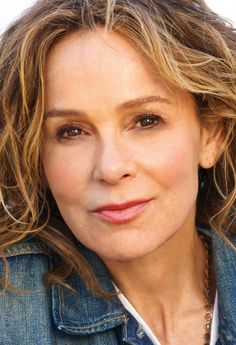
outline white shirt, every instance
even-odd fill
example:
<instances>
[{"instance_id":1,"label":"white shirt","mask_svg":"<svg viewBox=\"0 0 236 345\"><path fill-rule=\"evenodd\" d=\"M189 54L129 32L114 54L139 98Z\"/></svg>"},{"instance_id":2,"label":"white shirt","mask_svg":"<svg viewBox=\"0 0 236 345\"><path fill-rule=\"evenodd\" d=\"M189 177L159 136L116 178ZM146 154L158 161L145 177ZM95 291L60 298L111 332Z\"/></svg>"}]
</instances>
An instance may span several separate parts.
<instances>
[{"instance_id":1,"label":"white shirt","mask_svg":"<svg viewBox=\"0 0 236 345\"><path fill-rule=\"evenodd\" d=\"M142 327L144 331L151 341L152 341L153 345L161 345L157 338L144 320L127 299L122 293L118 293L118 297L124 306L133 316ZM219 321L218 316L218 296L216 291L216 295L214 304L213 315L211 333L210 341L210 345L215 345L218 338L218 325ZM115 284L114 285L115 287L117 292L119 291Z\"/></svg>"}]
</instances>

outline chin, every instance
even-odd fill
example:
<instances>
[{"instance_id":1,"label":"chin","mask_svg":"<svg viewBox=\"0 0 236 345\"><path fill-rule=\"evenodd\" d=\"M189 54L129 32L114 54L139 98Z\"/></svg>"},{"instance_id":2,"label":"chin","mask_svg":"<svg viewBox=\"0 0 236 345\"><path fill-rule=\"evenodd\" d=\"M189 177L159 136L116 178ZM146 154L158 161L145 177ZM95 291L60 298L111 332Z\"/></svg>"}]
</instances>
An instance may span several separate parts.
<instances>
[{"instance_id":1,"label":"chin","mask_svg":"<svg viewBox=\"0 0 236 345\"><path fill-rule=\"evenodd\" d=\"M128 241L127 240L125 244L119 243L117 242L115 246L110 246L104 250L104 245L100 251L98 247L94 248L90 248L96 252L98 256L102 258L105 262L107 260L124 262L143 258L147 256L156 250L160 245L161 244L153 245L153 241L152 243L145 243L141 242L135 245L133 244L135 243L130 243L130 246Z\"/></svg>"}]
</instances>

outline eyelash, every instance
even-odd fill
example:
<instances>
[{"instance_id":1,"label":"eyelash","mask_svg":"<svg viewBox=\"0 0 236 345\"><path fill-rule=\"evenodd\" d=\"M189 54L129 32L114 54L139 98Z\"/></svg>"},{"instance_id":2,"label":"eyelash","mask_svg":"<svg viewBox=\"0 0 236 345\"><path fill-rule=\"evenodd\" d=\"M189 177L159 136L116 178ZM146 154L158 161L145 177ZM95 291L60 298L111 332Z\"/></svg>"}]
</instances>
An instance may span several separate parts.
<instances>
[{"instance_id":1,"label":"eyelash","mask_svg":"<svg viewBox=\"0 0 236 345\"><path fill-rule=\"evenodd\" d=\"M145 130L150 129L157 126L162 122L163 122L162 118L158 115L150 113L151 114L145 114L139 115L134 119L135 127L139 122L141 126L137 126L139 129L143 129ZM68 124L58 129L57 133L57 137L60 139L73 140L73 138L84 135L88 135L89 134L85 132L87 131L82 130L78 125L74 124ZM76 131L80 132L74 135L68 135L69 130L70 131ZM146 124L148 125L141 125L142 121L146 121L145 120L150 122Z\"/></svg>"}]
</instances>

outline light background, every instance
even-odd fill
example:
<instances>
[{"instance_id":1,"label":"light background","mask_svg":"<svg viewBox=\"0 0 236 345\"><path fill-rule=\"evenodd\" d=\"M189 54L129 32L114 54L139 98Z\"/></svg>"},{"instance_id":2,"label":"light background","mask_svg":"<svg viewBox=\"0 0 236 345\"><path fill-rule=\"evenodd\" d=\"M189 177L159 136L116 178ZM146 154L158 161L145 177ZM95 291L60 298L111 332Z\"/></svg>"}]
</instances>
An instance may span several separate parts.
<instances>
[{"instance_id":1,"label":"light background","mask_svg":"<svg viewBox=\"0 0 236 345\"><path fill-rule=\"evenodd\" d=\"M0 33L4 30L9 23L17 17L20 13L33 4L36 0L0 0ZM236 28L236 0L206 0L207 4L216 12L229 19L233 22ZM169 0L162 0L167 1Z\"/></svg>"}]
</instances>

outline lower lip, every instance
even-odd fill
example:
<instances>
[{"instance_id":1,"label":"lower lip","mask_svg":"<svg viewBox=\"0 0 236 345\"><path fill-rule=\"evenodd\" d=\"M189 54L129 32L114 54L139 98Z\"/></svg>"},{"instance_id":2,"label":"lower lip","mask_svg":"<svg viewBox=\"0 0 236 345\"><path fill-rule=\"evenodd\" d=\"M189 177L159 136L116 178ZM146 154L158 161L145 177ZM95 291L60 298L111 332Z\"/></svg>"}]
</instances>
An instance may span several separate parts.
<instances>
[{"instance_id":1,"label":"lower lip","mask_svg":"<svg viewBox=\"0 0 236 345\"><path fill-rule=\"evenodd\" d=\"M105 210L97 211L96 213L100 218L101 219L114 224L125 223L130 221L137 217L146 207L149 202L150 201L146 201L146 202L138 204L128 208L116 210Z\"/></svg>"}]
</instances>

